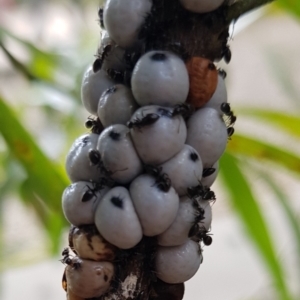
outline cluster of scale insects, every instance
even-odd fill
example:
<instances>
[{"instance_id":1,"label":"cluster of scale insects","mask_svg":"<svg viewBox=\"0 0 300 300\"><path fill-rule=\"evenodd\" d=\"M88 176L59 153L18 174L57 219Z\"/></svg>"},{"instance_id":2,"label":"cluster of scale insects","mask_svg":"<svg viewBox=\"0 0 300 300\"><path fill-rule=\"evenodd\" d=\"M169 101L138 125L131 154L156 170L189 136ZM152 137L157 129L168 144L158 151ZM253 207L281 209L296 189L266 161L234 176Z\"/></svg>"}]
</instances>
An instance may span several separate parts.
<instances>
[{"instance_id":1,"label":"cluster of scale insects","mask_svg":"<svg viewBox=\"0 0 300 300\"><path fill-rule=\"evenodd\" d=\"M197 199L215 202L216 198L215 193L208 187L204 186L199 181L199 185L187 188L187 195L192 199L196 214L194 223L193 223L189 232L189 237L191 237L198 242L203 241L204 245L209 246L212 242L212 237L208 235L208 231L200 224L204 217L204 210L200 207ZM132 128L141 129L145 126L152 125L162 116L173 117L177 115L182 115L186 121L195 110L193 106L186 103L176 105L171 111L160 107L157 113L151 113L147 114L141 118L137 118L127 123L128 128ZM96 192L102 189L106 186L113 187L115 183L110 177L113 173L106 169L102 161L99 151L95 150L90 150L89 157L92 164L97 166L106 177L101 179L100 183L93 183L93 188L87 186L87 190L83 196L81 201L86 202L96 197ZM155 181L154 185L164 192L168 192L171 186L171 181L167 174L162 172L162 167L144 164L144 172L154 177ZM220 107L221 111L224 113L227 126L228 139L233 135L234 131L233 126L237 119L232 110L229 103L222 103ZM99 118L95 118L89 117L84 125L94 133L100 134L104 128ZM215 172L215 168L210 167L203 169L202 177L204 178L210 176ZM118 140L118 133L112 132L113 138Z\"/></svg>"},{"instance_id":2,"label":"cluster of scale insects","mask_svg":"<svg viewBox=\"0 0 300 300\"><path fill-rule=\"evenodd\" d=\"M186 50L182 42L172 42L162 33L159 38L154 38L163 26L154 17L161 8L160 0L152 0L155 4L147 15L144 23L139 30L138 39L143 43L135 49L125 50L120 59L122 67L104 67L108 57L115 48L115 44L110 41L103 43L99 49L92 67L93 72L96 73L101 70L117 84L123 84L130 88L133 70L141 56L153 50L158 50L152 57L153 61L159 61L164 59L162 51L169 51L174 53L186 63L191 56ZM213 240L209 229L204 226L205 218L205 205L210 205L216 201L215 193L207 186L198 180L198 185L185 187L185 194L189 199L193 209L193 221L189 221L188 239L199 244L199 255L203 254L200 242L207 246L211 245ZM114 173L127 170L117 170L111 171L104 163L104 154L98 150L93 149L88 151L88 158L91 166L96 167L104 177L98 182L90 181L81 197L81 202L97 201L98 192L106 188L124 187L129 191L130 183L123 184L112 179ZM125 124L130 131L142 132L144 127L153 125L161 118L174 118L178 116L186 122L199 107L195 104L181 103L168 108L160 107L154 112L143 113L137 117L129 119ZM147 164L142 162L143 173L151 176L155 180L152 186L167 194L173 186L169 176L159 164ZM231 108L229 103L224 102L218 108L222 112L227 131L227 136L224 128L224 140L230 139L234 132L233 126L236 121L236 117ZM76 270L80 270L81 259L70 254L69 248L65 248L62 253L61 262ZM106 126L101 123L99 117L88 117L85 125L92 133L100 135ZM224 42L220 55L227 64L231 61L231 51L228 45L226 35L226 43ZM204 179L213 174L218 169L209 163L202 171L201 177ZM209 71L217 70L219 77L226 78L226 72L222 69L217 69L212 61L208 67ZM109 200L117 207L122 207L124 199L114 196ZM105 12L101 7L98 11L100 27L105 30L103 18ZM121 133L111 130L109 137L116 142L120 139ZM190 159L195 162L198 158L197 152L190 151ZM116 86L112 86L104 92L107 94L116 92ZM150 253L151 259L149 269L154 270L152 259L156 253ZM116 268L120 267L119 255L114 262ZM165 24L170 27L173 21L170 16ZM119 249L125 255L126 251ZM63 285L67 282L63 279ZM144 238L148 238L145 233Z\"/></svg>"}]
</instances>

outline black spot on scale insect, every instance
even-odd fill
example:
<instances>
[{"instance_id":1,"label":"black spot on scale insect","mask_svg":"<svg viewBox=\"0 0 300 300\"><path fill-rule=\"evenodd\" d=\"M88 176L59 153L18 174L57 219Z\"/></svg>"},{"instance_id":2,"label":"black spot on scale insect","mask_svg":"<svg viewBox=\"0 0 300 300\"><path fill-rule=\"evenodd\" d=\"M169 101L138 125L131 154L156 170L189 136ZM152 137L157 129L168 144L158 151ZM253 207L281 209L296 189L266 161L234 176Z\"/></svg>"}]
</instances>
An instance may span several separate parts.
<instances>
[{"instance_id":1,"label":"black spot on scale insect","mask_svg":"<svg viewBox=\"0 0 300 300\"><path fill-rule=\"evenodd\" d=\"M197 162L195 161L199 160L199 156L196 152L192 151L190 154L189 158L194 162Z\"/></svg>"},{"instance_id":2,"label":"black spot on scale insect","mask_svg":"<svg viewBox=\"0 0 300 300\"><path fill-rule=\"evenodd\" d=\"M112 140L117 141L119 141L121 137L121 134L120 133L115 131L116 130L112 130L109 132L109 136Z\"/></svg>"},{"instance_id":3,"label":"black spot on scale insect","mask_svg":"<svg viewBox=\"0 0 300 300\"><path fill-rule=\"evenodd\" d=\"M121 209L123 209L123 199L122 199L119 197L113 196L110 200L113 205Z\"/></svg>"}]
</instances>

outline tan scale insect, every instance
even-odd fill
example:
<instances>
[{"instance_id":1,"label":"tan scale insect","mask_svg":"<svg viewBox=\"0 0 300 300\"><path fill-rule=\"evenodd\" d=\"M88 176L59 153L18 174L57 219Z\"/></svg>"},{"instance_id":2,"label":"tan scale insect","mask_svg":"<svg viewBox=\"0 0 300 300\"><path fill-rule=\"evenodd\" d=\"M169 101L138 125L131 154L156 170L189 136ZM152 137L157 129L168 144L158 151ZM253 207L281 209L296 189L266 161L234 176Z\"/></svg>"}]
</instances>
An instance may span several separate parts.
<instances>
[{"instance_id":1,"label":"tan scale insect","mask_svg":"<svg viewBox=\"0 0 300 300\"><path fill-rule=\"evenodd\" d=\"M200 108L208 102L214 93L216 89L218 81L218 72L213 62L208 59L201 57L195 56L188 60L186 64L186 67L188 71L190 85L188 97L186 102L191 104L196 108Z\"/></svg>"}]
</instances>

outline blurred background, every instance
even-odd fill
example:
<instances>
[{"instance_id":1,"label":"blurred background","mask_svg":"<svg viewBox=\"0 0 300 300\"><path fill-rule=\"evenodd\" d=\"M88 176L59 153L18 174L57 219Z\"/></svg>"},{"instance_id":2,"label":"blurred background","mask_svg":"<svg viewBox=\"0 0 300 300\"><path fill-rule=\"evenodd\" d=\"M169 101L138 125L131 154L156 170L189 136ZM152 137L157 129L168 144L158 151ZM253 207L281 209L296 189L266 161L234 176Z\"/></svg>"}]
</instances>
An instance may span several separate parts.
<instances>
[{"instance_id":1,"label":"blurred background","mask_svg":"<svg viewBox=\"0 0 300 300\"><path fill-rule=\"evenodd\" d=\"M217 65L227 71L226 81L229 101L237 117L234 134L221 161L221 170L213 189L217 195L217 201L213 206L212 245L204 248L204 261L195 277L186 283L185 300L203 299L212 300L300 299L300 131L300 2L289 0L281 0L241 17L231 29L230 47L232 51L232 60L228 66L221 62ZM59 262L61 250L67 245L68 224L63 217L61 209L61 193L69 183L64 170L65 157L75 139L86 132L84 122L89 115L82 107L80 97L80 86L83 72L93 61L100 38L100 30L97 19L98 1L76 0L47 1L41 0L0 0L0 300L26 299L35 300L65 299L65 293L61 287L61 278L65 267Z\"/></svg>"}]
</instances>

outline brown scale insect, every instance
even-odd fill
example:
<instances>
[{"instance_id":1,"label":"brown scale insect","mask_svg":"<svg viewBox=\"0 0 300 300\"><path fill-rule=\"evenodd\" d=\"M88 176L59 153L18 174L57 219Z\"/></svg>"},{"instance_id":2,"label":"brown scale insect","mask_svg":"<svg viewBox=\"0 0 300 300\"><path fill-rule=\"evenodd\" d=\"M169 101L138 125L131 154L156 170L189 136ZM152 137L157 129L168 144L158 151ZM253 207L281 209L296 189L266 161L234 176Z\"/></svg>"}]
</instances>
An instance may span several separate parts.
<instances>
[{"instance_id":1,"label":"brown scale insect","mask_svg":"<svg viewBox=\"0 0 300 300\"><path fill-rule=\"evenodd\" d=\"M213 62L208 59L201 57L195 56L188 60L186 64L187 70L188 70L190 86L189 91L188 97L186 102L191 104L196 108L200 108L208 102L214 93L216 89L218 81L218 72Z\"/></svg>"}]
</instances>

